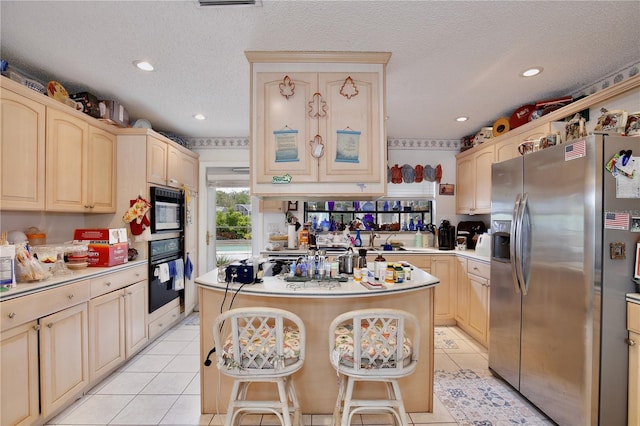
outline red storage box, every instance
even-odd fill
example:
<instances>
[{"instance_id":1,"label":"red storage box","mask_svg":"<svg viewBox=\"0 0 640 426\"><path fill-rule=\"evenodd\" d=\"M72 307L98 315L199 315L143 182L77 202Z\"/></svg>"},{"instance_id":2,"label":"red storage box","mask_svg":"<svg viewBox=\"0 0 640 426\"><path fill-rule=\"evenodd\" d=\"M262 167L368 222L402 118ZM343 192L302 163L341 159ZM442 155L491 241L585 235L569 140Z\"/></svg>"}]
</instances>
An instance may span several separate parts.
<instances>
[{"instance_id":1,"label":"red storage box","mask_svg":"<svg viewBox=\"0 0 640 426\"><path fill-rule=\"evenodd\" d=\"M74 232L74 240L88 241L88 266L93 267L107 267L122 264L128 262L128 245L126 228L116 228L112 229L76 229Z\"/></svg>"}]
</instances>

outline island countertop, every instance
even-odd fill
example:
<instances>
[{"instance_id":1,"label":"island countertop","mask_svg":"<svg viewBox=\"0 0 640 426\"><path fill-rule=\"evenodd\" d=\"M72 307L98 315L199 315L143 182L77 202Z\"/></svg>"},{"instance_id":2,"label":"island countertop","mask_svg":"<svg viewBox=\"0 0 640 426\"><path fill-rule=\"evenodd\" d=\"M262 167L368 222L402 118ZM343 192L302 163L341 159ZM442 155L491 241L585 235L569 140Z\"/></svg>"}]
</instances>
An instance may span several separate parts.
<instances>
[{"instance_id":1,"label":"island countertop","mask_svg":"<svg viewBox=\"0 0 640 426\"><path fill-rule=\"evenodd\" d=\"M411 279L397 284L383 284L383 288L369 289L360 282L356 282L350 277L348 281L342 282L333 281L330 283L326 281L290 282L285 281L283 277L264 277L261 283L251 284L244 284L233 283L228 285L218 281L218 270L216 269L194 279L197 285L217 290L236 292L238 290L245 294L293 298L312 298L365 297L377 296L388 294L409 292L439 284L439 279L420 269L414 267ZM379 280L374 282L381 283Z\"/></svg>"},{"instance_id":2,"label":"island countertop","mask_svg":"<svg viewBox=\"0 0 640 426\"><path fill-rule=\"evenodd\" d=\"M220 313L232 308L261 306L284 309L294 313L300 317L305 324L307 345L304 366L294 375L303 414L332 414L338 391L336 370L330 365L328 340L330 323L339 314L356 309L379 308L402 309L415 315L419 321L421 334L418 367L413 374L399 380L406 409L411 412L429 412L433 411L434 291L440 280L418 268L414 268L411 280L402 283L389 285L382 289L370 290L351 278L346 282L340 282L340 286L326 288L315 282L309 282L304 286L293 288L284 280L276 277L265 277L260 284L228 284L218 282L217 269L194 279L198 287L200 306L200 319L201 393L202 413L206 414L226 411L232 380L217 370L214 354L210 352L214 345L212 332L213 322ZM356 390L365 398L386 397L386 388L373 385ZM266 400L273 393L273 388L262 384L253 384L252 395ZM209 366L203 365L209 354L212 362Z\"/></svg>"}]
</instances>

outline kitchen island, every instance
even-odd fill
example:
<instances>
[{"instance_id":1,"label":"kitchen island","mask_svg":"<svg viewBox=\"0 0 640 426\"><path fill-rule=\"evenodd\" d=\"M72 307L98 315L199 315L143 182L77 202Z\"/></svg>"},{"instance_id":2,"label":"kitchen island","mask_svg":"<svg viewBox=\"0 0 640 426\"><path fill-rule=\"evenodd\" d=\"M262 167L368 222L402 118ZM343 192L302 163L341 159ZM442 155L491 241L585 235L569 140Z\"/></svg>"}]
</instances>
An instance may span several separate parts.
<instances>
[{"instance_id":1,"label":"kitchen island","mask_svg":"<svg viewBox=\"0 0 640 426\"><path fill-rule=\"evenodd\" d=\"M416 315L420 321L421 335L418 369L412 375L400 381L406 409L410 412L431 412L433 408L433 393L434 287L439 284L439 279L415 267L411 280L403 283L389 285L381 289L371 290L351 279L332 288L313 281L305 283L289 283L278 277L265 277L260 284L228 284L218 281L218 271L214 270L196 279L200 301L201 405L203 413L226 412L232 380L218 372L215 362L215 354L211 355L212 364L208 367L203 364L213 346L212 326L217 315L231 308L254 306L266 306L288 310L300 316L306 327L306 356L303 368L294 375L303 413L308 414L329 414L333 412L338 390L337 374L329 362L328 332L330 323L337 315L351 310L370 308L390 308L403 309ZM367 397L384 396L383 387L358 390ZM251 388L258 398L268 395L274 389L257 385Z\"/></svg>"}]
</instances>

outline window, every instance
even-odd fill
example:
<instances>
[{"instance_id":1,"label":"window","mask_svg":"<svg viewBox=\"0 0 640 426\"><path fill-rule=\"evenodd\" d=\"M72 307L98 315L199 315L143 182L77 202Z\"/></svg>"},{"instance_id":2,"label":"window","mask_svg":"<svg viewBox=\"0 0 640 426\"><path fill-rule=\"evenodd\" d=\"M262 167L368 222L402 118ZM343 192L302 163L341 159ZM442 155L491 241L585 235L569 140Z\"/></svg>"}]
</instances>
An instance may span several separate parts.
<instances>
[{"instance_id":1,"label":"window","mask_svg":"<svg viewBox=\"0 0 640 426\"><path fill-rule=\"evenodd\" d=\"M250 257L252 248L251 245L252 231L251 218L251 198L249 194L249 188L243 187L216 187L216 262L217 266L229 263L232 261L245 259Z\"/></svg>"}]
</instances>

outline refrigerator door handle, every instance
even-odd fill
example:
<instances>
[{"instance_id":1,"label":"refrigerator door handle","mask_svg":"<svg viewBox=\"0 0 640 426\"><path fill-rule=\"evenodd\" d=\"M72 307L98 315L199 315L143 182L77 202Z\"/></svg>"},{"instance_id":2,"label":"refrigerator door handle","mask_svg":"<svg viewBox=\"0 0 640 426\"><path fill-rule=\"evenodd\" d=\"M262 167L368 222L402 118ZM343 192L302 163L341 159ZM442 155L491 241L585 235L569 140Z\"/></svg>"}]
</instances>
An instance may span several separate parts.
<instances>
[{"instance_id":1,"label":"refrigerator door handle","mask_svg":"<svg viewBox=\"0 0 640 426\"><path fill-rule=\"evenodd\" d=\"M517 220L516 249L516 273L518 278L518 282L523 295L526 295L528 290L528 283L526 283L523 271L524 267L524 259L522 255L523 239L523 233L524 217L528 200L528 196L525 192L522 196L519 208Z\"/></svg>"},{"instance_id":2,"label":"refrigerator door handle","mask_svg":"<svg viewBox=\"0 0 640 426\"><path fill-rule=\"evenodd\" d=\"M514 205L513 217L511 222L510 235L510 260L512 276L512 282L514 286L514 290L516 294L521 293L521 287L517 273L516 268L518 251L516 249L516 243L518 232L518 218L521 202L521 194L517 193Z\"/></svg>"}]
</instances>

